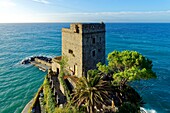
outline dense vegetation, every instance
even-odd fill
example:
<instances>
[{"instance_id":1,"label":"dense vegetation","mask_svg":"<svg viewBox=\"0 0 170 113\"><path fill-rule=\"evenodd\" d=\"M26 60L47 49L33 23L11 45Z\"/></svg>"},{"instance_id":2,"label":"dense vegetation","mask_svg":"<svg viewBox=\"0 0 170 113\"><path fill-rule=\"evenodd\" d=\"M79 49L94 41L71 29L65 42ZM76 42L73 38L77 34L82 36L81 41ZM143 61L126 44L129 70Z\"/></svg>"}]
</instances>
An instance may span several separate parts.
<instances>
[{"instance_id":1,"label":"dense vegetation","mask_svg":"<svg viewBox=\"0 0 170 113\"><path fill-rule=\"evenodd\" d=\"M47 113L54 113L55 109L55 103L52 92L51 91L50 85L48 80L46 76L43 84L43 86L44 90L43 88L44 95L44 99L45 109Z\"/></svg>"},{"instance_id":2,"label":"dense vegetation","mask_svg":"<svg viewBox=\"0 0 170 113\"><path fill-rule=\"evenodd\" d=\"M113 52L109 54L107 59L108 61L108 65L99 63L97 65L97 69L95 70L90 70L88 73L87 78L84 77L80 78L78 82L74 91L72 101L74 105L80 108L81 106L85 106L87 109L86 111L91 113L99 111L100 112L116 112L123 113L127 112L132 113L136 113L140 111L140 107L143 106L144 103L141 96L127 83L137 80L143 80L141 79L148 80L146 79L156 78L156 74L152 71L152 62L139 53L135 51L123 51L121 52L117 51L113 51ZM108 106L113 106L111 107L113 108L105 107L104 109L103 105ZM108 102L112 100L112 105ZM99 108L103 108L102 110Z\"/></svg>"},{"instance_id":3,"label":"dense vegetation","mask_svg":"<svg viewBox=\"0 0 170 113\"><path fill-rule=\"evenodd\" d=\"M108 75L113 76L113 82L120 85L120 84L124 85L131 81L145 79L156 78L156 76L154 72L152 70L152 61L146 58L141 54L135 51L123 51L121 52L117 51L113 51L113 52L109 54L107 59L108 61L108 65L103 65L100 63L97 64L98 70L102 72L104 74Z\"/></svg>"},{"instance_id":4,"label":"dense vegetation","mask_svg":"<svg viewBox=\"0 0 170 113\"><path fill-rule=\"evenodd\" d=\"M99 63L97 65L97 70L89 70L86 77L81 77L76 83L76 87L71 95L63 78L64 75L68 75L65 69L67 64L65 58L60 62L61 68L59 79L61 85L63 85L67 99L67 104L62 108L55 107L50 90L48 81L45 80L44 84L45 92L44 99L45 97L47 109L49 113L55 112L56 113L75 113L86 112L91 113L98 112L121 113L136 113L140 112L140 108L144 103L141 96L137 92L137 91L128 84L133 81L140 80L144 79L145 80L153 78L156 78L156 74L152 70L152 61L148 59L139 53L135 51L124 51L120 52L118 51L114 51L109 54L107 59L108 61L108 65Z\"/></svg>"},{"instance_id":5,"label":"dense vegetation","mask_svg":"<svg viewBox=\"0 0 170 113\"><path fill-rule=\"evenodd\" d=\"M66 95L67 101L70 101L70 92L67 85L66 84L64 80L64 75L67 75L66 67L67 65L67 57L63 56L61 61L60 62L60 67L59 80L61 85L63 86L65 95Z\"/></svg>"},{"instance_id":6,"label":"dense vegetation","mask_svg":"<svg viewBox=\"0 0 170 113\"><path fill-rule=\"evenodd\" d=\"M72 106L68 104L63 108L56 107L56 108L54 113L84 113L84 112L80 110L76 107Z\"/></svg>"},{"instance_id":7,"label":"dense vegetation","mask_svg":"<svg viewBox=\"0 0 170 113\"><path fill-rule=\"evenodd\" d=\"M81 107L84 103L84 105L87 109L87 111L92 113L94 111L95 105L98 109L103 105L107 105L107 100L110 100L111 98L109 94L112 90L109 83L107 81L103 81L101 78L101 76L93 73L89 73L87 77L88 78L83 77L79 79L80 80L76 83L76 87L75 90L73 94L72 102L77 106L75 107Z\"/></svg>"}]
</instances>

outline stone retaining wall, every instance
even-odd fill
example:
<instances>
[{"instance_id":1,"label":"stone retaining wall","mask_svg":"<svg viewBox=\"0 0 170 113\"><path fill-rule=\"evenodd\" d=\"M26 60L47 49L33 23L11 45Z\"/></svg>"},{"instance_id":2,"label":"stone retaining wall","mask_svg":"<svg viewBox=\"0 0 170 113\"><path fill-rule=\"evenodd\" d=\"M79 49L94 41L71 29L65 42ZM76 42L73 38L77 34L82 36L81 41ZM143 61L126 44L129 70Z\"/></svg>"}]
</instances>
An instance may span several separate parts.
<instances>
[{"instance_id":1,"label":"stone retaining wall","mask_svg":"<svg viewBox=\"0 0 170 113\"><path fill-rule=\"evenodd\" d=\"M37 58L35 58L35 62L37 62L44 65L51 67L51 63L45 61Z\"/></svg>"}]
</instances>

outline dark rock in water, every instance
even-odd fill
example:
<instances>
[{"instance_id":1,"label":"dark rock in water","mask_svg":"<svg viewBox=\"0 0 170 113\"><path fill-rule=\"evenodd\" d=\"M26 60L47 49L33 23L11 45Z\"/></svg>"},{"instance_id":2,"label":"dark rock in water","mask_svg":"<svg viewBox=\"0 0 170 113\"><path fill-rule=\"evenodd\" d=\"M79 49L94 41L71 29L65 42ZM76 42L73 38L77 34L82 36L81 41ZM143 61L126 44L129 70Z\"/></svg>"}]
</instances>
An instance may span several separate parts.
<instances>
[{"instance_id":1,"label":"dark rock in water","mask_svg":"<svg viewBox=\"0 0 170 113\"><path fill-rule=\"evenodd\" d=\"M42 56L35 56L31 57L22 61L21 64L29 64L34 61L35 61L35 58L37 58L41 60L45 61L49 63L52 63L52 58L50 58Z\"/></svg>"},{"instance_id":2,"label":"dark rock in water","mask_svg":"<svg viewBox=\"0 0 170 113\"><path fill-rule=\"evenodd\" d=\"M31 63L29 59L25 59L27 60L24 60L20 63L23 64L27 64Z\"/></svg>"},{"instance_id":3,"label":"dark rock in water","mask_svg":"<svg viewBox=\"0 0 170 113\"><path fill-rule=\"evenodd\" d=\"M35 58L31 57L30 60L31 61L35 61Z\"/></svg>"}]
</instances>

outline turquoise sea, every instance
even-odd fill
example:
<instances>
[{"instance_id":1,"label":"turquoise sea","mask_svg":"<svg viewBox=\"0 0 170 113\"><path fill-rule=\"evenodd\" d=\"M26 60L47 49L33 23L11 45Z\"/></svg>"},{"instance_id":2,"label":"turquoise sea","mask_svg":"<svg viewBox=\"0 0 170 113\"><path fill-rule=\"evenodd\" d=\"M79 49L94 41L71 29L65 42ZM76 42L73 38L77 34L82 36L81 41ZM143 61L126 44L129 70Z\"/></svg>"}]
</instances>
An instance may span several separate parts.
<instances>
[{"instance_id":1,"label":"turquoise sea","mask_svg":"<svg viewBox=\"0 0 170 113\"><path fill-rule=\"evenodd\" d=\"M22 60L31 56L40 55L50 56L53 57L61 54L61 27L69 27L69 23L37 23L29 24L0 24L0 113L20 113L24 107L34 96L40 85L41 85L46 74L35 67L28 65L21 65L20 63ZM166 23L106 23L106 57L109 52L116 50L134 50L139 52L153 61L153 69L157 74L157 79L147 81L143 81L132 84L141 94L143 98L146 103L145 107L148 111L148 113L170 113L170 24Z\"/></svg>"}]
</instances>

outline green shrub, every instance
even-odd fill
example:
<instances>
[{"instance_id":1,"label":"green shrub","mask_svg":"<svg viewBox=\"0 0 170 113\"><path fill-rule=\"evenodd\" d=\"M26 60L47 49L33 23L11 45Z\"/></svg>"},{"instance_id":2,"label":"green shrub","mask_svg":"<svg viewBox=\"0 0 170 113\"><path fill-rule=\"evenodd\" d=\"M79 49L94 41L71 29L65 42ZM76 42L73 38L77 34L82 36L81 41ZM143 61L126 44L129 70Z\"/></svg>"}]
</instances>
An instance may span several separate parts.
<instances>
[{"instance_id":1,"label":"green shrub","mask_svg":"<svg viewBox=\"0 0 170 113\"><path fill-rule=\"evenodd\" d=\"M49 113L54 113L55 109L55 102L53 98L53 97L49 83L48 78L47 80L46 76L43 84L44 88L44 103L46 103L45 106L46 112Z\"/></svg>"},{"instance_id":2,"label":"green shrub","mask_svg":"<svg viewBox=\"0 0 170 113\"><path fill-rule=\"evenodd\" d=\"M68 59L67 58L66 56L62 56L62 60L60 62L60 66L61 68L59 76L59 81L62 86L63 86L65 95L67 99L67 101L70 101L70 90L69 90L67 85L64 80L64 75L69 75L66 73L68 73L65 68L66 68Z\"/></svg>"},{"instance_id":3,"label":"green shrub","mask_svg":"<svg viewBox=\"0 0 170 113\"><path fill-rule=\"evenodd\" d=\"M67 84L66 84L62 75L58 75L60 76L59 79L61 85L63 86L65 95L67 99L67 101L70 101L70 92L67 86Z\"/></svg>"},{"instance_id":4,"label":"green shrub","mask_svg":"<svg viewBox=\"0 0 170 113\"><path fill-rule=\"evenodd\" d=\"M81 111L77 109L79 108L76 108L72 106L72 107L56 108L55 110L55 113L84 113Z\"/></svg>"}]
</instances>

